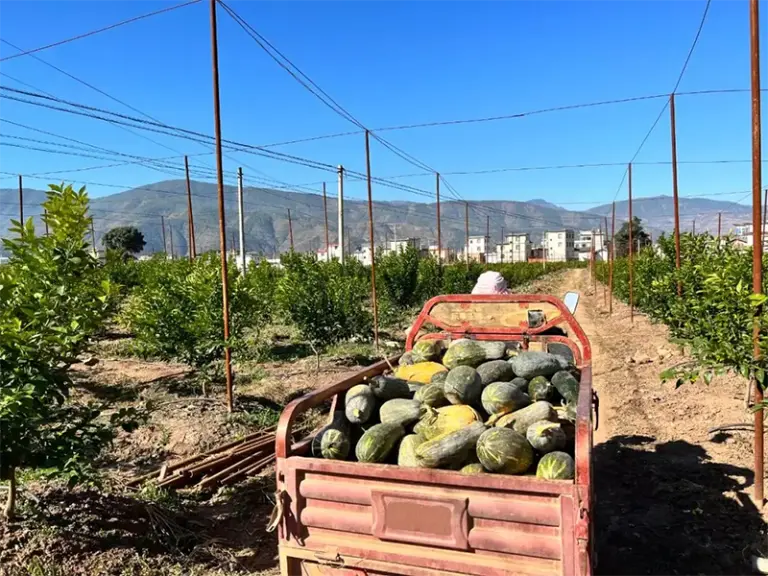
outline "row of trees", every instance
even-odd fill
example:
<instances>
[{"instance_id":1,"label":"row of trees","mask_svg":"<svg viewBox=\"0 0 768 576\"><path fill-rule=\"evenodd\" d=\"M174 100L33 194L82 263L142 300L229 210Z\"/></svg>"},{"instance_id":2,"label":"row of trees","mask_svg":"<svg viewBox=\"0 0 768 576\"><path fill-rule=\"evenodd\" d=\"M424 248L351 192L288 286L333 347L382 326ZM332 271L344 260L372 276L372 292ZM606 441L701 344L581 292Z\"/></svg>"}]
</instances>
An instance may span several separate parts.
<instances>
[{"instance_id":1,"label":"row of trees","mask_svg":"<svg viewBox=\"0 0 768 576\"><path fill-rule=\"evenodd\" d=\"M667 325L674 340L686 346L691 352L691 360L663 374L663 378L674 378L679 383L701 379L708 383L716 373L733 370L747 377L753 374L762 385L765 381L765 362L755 362L752 352L753 311L756 306L764 303L766 297L752 295L752 251L736 247L731 239L717 239L707 234L697 235L681 234L681 268L676 270L674 237L660 236L657 249L643 249L633 260L633 298L635 306L657 321ZM626 302L629 297L629 274L627 258L619 258L614 263L614 293ZM759 339L763 358L768 358L768 336L764 332ZM597 270L600 280L607 282L608 265L600 262ZM677 296L678 281L681 285L682 297ZM764 322L768 321L768 311L764 311Z\"/></svg>"}]
</instances>

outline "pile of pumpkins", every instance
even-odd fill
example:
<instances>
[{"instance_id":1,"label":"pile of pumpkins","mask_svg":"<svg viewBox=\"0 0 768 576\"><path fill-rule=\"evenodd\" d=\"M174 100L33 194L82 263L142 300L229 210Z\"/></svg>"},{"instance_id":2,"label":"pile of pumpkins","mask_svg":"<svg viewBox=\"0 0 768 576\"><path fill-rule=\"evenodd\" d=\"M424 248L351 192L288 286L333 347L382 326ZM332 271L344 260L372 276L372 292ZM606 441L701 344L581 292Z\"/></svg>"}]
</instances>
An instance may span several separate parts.
<instances>
[{"instance_id":1,"label":"pile of pumpkins","mask_svg":"<svg viewBox=\"0 0 768 576\"><path fill-rule=\"evenodd\" d=\"M546 352L520 350L517 343L461 339L450 342L439 340L422 340L402 356L395 369L349 389L329 424L319 431L312 443L312 455L328 459L391 464L412 467L449 469L467 473L534 474L538 477L551 480L573 480L575 473L574 459L576 404L578 399L580 372L566 357Z\"/></svg>"}]
</instances>

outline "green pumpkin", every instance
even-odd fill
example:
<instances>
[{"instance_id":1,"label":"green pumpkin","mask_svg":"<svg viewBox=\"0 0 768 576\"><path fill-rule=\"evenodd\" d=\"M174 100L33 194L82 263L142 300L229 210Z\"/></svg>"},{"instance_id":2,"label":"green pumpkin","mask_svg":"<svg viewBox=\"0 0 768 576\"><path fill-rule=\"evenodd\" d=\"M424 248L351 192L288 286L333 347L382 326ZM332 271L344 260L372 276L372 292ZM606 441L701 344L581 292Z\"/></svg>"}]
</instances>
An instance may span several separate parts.
<instances>
[{"instance_id":1,"label":"green pumpkin","mask_svg":"<svg viewBox=\"0 0 768 576\"><path fill-rule=\"evenodd\" d=\"M483 409L490 415L513 412L522 408L530 404L530 400L526 394L509 382L494 382L485 387L482 393L481 398Z\"/></svg>"},{"instance_id":2,"label":"green pumpkin","mask_svg":"<svg viewBox=\"0 0 768 576\"><path fill-rule=\"evenodd\" d=\"M537 401L542 400L551 402L554 396L555 389L551 382L544 376L536 376L528 383L528 395L532 401Z\"/></svg>"},{"instance_id":3,"label":"green pumpkin","mask_svg":"<svg viewBox=\"0 0 768 576\"><path fill-rule=\"evenodd\" d=\"M547 453L564 449L566 445L566 433L558 423L553 422L546 420L542 420L534 423L529 426L526 432L526 438L533 448L542 453Z\"/></svg>"},{"instance_id":4,"label":"green pumpkin","mask_svg":"<svg viewBox=\"0 0 768 576\"><path fill-rule=\"evenodd\" d=\"M484 468L490 471L505 474L524 474L531 466L533 462L533 449L523 435L507 428L495 428L487 429L478 439L476 447L477 455Z\"/></svg>"},{"instance_id":5,"label":"green pumpkin","mask_svg":"<svg viewBox=\"0 0 768 576\"><path fill-rule=\"evenodd\" d=\"M405 431L403 427L396 423L381 423L373 426L364 432L356 446L355 452L358 461L369 463L380 463L385 461L399 441L405 435Z\"/></svg>"},{"instance_id":6,"label":"green pumpkin","mask_svg":"<svg viewBox=\"0 0 768 576\"><path fill-rule=\"evenodd\" d=\"M461 404L474 405L479 401L483 390L482 382L478 373L474 368L467 366L460 366L451 369L443 386L443 391L445 396L451 404Z\"/></svg>"},{"instance_id":7,"label":"green pumpkin","mask_svg":"<svg viewBox=\"0 0 768 576\"><path fill-rule=\"evenodd\" d=\"M575 476L575 463L573 458L567 453L560 451L553 451L543 456L538 464L536 472L536 477L549 480L573 480Z\"/></svg>"}]
</instances>

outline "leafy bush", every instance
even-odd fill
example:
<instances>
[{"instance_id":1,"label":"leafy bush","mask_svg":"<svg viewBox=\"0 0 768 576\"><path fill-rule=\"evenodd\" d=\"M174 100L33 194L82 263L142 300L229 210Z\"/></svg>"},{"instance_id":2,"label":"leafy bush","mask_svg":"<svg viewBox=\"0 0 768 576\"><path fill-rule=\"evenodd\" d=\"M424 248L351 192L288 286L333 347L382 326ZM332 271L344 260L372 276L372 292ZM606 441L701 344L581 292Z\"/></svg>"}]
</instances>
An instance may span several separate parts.
<instances>
[{"instance_id":1,"label":"leafy bush","mask_svg":"<svg viewBox=\"0 0 768 576\"><path fill-rule=\"evenodd\" d=\"M371 337L371 318L366 306L370 300L369 286L358 277L354 266L350 269L336 261L321 264L313 256L291 253L283 256L281 260L285 270L277 286L277 301L287 316L300 332L303 338L318 351L338 341L355 336Z\"/></svg>"},{"instance_id":2,"label":"leafy bush","mask_svg":"<svg viewBox=\"0 0 768 576\"><path fill-rule=\"evenodd\" d=\"M417 289L418 284L420 256L418 250L414 247L409 245L404 251L394 251L377 258L377 287L381 293L381 298L385 298L396 308L405 309L414 305L417 301L419 294Z\"/></svg>"},{"instance_id":3,"label":"leafy bush","mask_svg":"<svg viewBox=\"0 0 768 576\"><path fill-rule=\"evenodd\" d=\"M140 283L128 298L119 316L119 322L135 334L134 349L140 355L179 360L199 369L223 357L225 346L222 317L223 307L220 260L217 254L205 254L191 262L185 259L169 260L162 258L141 263ZM236 348L246 327L262 328L270 318L263 308L270 306L269 301L263 302L246 277L242 276L234 265L228 268L229 290L230 345Z\"/></svg>"},{"instance_id":4,"label":"leafy bush","mask_svg":"<svg viewBox=\"0 0 768 576\"><path fill-rule=\"evenodd\" d=\"M0 387L0 477L11 482L6 515L13 515L16 468L52 469L67 474L72 484L82 478L82 472L113 435L113 428L97 422L100 411L96 406L68 402L71 383L68 367L88 344L90 336L101 327L107 312L112 288L109 282L101 279L101 272L86 240L91 218L87 216L88 198L83 187L77 192L70 186L51 185L44 206L50 235L36 237L32 219L24 223L13 221L11 233L18 239L3 239L4 248L10 255L9 263L0 269ZM118 413L112 418L115 424L124 414Z\"/></svg>"}]
</instances>

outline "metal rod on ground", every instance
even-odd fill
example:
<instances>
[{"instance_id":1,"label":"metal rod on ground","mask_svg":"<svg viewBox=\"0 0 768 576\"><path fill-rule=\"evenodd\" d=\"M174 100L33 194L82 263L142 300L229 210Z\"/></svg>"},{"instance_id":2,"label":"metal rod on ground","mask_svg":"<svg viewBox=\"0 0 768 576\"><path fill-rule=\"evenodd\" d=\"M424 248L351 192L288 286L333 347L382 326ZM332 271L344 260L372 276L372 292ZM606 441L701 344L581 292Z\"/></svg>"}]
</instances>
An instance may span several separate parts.
<instances>
[{"instance_id":1,"label":"metal rod on ground","mask_svg":"<svg viewBox=\"0 0 768 576\"><path fill-rule=\"evenodd\" d=\"M629 220L628 235L628 260L629 282L629 291L630 319L632 323L634 320L634 309L633 286L633 237L632 230L633 226L632 205L632 164L630 163L628 167L628 216Z\"/></svg>"},{"instance_id":2,"label":"metal rod on ground","mask_svg":"<svg viewBox=\"0 0 768 576\"><path fill-rule=\"evenodd\" d=\"M441 222L440 199L440 177L439 173L436 173L436 208L437 230L437 238L438 260L439 263L442 263L442 253L441 230Z\"/></svg>"},{"instance_id":3,"label":"metal rod on ground","mask_svg":"<svg viewBox=\"0 0 768 576\"><path fill-rule=\"evenodd\" d=\"M673 200L674 222L675 256L675 266L679 272L681 265L680 231L679 218L678 185L677 159L676 132L675 99L674 94L670 94L670 113L671 135L672 170L673 182ZM682 285L678 278L677 287L677 291L679 298L682 294Z\"/></svg>"},{"instance_id":4,"label":"metal rod on ground","mask_svg":"<svg viewBox=\"0 0 768 576\"><path fill-rule=\"evenodd\" d=\"M19 203L19 216L22 227L24 226L24 222L23 199L23 179L22 175L19 175L18 178Z\"/></svg>"},{"instance_id":5,"label":"metal rod on ground","mask_svg":"<svg viewBox=\"0 0 768 576\"><path fill-rule=\"evenodd\" d=\"M369 130L365 131L365 139L366 168L367 176L368 205L369 227L369 237L371 253L371 287L373 318L374 344L377 351L379 347L378 318L376 291L375 260L374 226L372 197L371 172L370 163Z\"/></svg>"},{"instance_id":6,"label":"metal rod on ground","mask_svg":"<svg viewBox=\"0 0 768 576\"><path fill-rule=\"evenodd\" d=\"M344 247L344 218L343 197L344 185L343 187L344 173L344 169L342 165L339 165L337 170L338 176L338 194L337 198L338 206L338 242L340 262L344 263L345 252Z\"/></svg>"},{"instance_id":7,"label":"metal rod on ground","mask_svg":"<svg viewBox=\"0 0 768 576\"><path fill-rule=\"evenodd\" d=\"M192 207L191 186L189 171L188 157L185 154L185 166L186 182L188 206L188 214L189 244L189 259L193 261L196 256L196 246L194 224L193 211Z\"/></svg>"},{"instance_id":8,"label":"metal rod on ground","mask_svg":"<svg viewBox=\"0 0 768 576\"><path fill-rule=\"evenodd\" d=\"M609 314L612 314L613 290L613 271L615 256L615 200L612 204L611 236L610 244L609 265Z\"/></svg>"},{"instance_id":9,"label":"metal rod on ground","mask_svg":"<svg viewBox=\"0 0 768 576\"><path fill-rule=\"evenodd\" d=\"M227 406L229 412L233 412L233 382L231 366L231 351L229 345L230 332L229 317L229 305L225 219L223 165L222 156L219 88L218 51L217 41L216 0L210 0L210 13L212 57L213 95L216 161L218 190L218 202L222 283L223 309L223 326L225 345L225 367Z\"/></svg>"},{"instance_id":10,"label":"metal rod on ground","mask_svg":"<svg viewBox=\"0 0 768 576\"><path fill-rule=\"evenodd\" d=\"M242 274L246 272L246 262L244 222L243 195L243 177L242 168L238 167L238 197L239 243L239 248Z\"/></svg>"},{"instance_id":11,"label":"metal rod on ground","mask_svg":"<svg viewBox=\"0 0 768 576\"><path fill-rule=\"evenodd\" d=\"M751 81L752 155L752 191L753 213L753 292L757 295L762 294L762 261L763 243L757 241L758 236L757 231L761 225L761 115L759 27L759 13L758 0L750 0L750 35ZM754 446L754 499L761 509L764 499L763 408L762 410L763 393L761 385L753 375L756 412L754 416L755 429ZM761 329L760 322L762 306L754 307L753 340L753 355L756 362L760 360L759 338Z\"/></svg>"},{"instance_id":12,"label":"metal rod on ground","mask_svg":"<svg viewBox=\"0 0 768 576\"><path fill-rule=\"evenodd\" d=\"M165 227L164 220L164 216L160 215L161 221L162 238L163 242L163 250L167 258L168 253L166 239Z\"/></svg>"},{"instance_id":13,"label":"metal rod on ground","mask_svg":"<svg viewBox=\"0 0 768 576\"><path fill-rule=\"evenodd\" d=\"M327 202L326 185L327 183L323 182L323 205L324 211L325 231L326 253L326 261L330 262L331 257L330 250L328 221Z\"/></svg>"},{"instance_id":14,"label":"metal rod on ground","mask_svg":"<svg viewBox=\"0 0 768 576\"><path fill-rule=\"evenodd\" d=\"M465 255L467 270L469 269L469 203L465 201L465 236L466 240L465 251Z\"/></svg>"},{"instance_id":15,"label":"metal rod on ground","mask_svg":"<svg viewBox=\"0 0 768 576\"><path fill-rule=\"evenodd\" d=\"M290 209L287 209L289 234L290 248L291 252L295 251L294 250L294 244L292 226L292 222L291 213Z\"/></svg>"}]
</instances>

